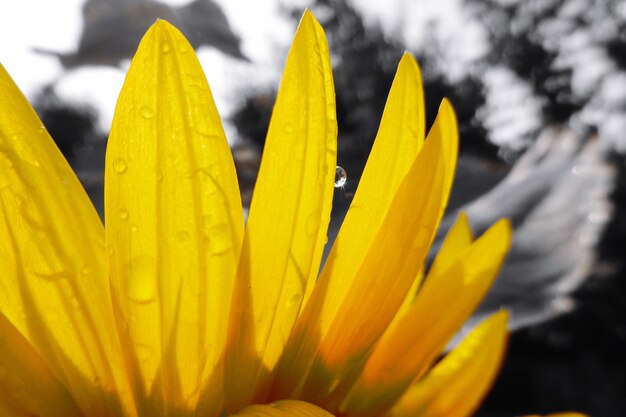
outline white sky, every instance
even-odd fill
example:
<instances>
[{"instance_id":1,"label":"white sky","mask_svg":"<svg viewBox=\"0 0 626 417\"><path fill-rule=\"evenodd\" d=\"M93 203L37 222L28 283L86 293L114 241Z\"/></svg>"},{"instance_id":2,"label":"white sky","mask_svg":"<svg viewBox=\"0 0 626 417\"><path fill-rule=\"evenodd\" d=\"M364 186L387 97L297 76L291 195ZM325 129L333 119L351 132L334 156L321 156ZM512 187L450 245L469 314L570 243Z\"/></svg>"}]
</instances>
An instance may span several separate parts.
<instances>
[{"instance_id":1,"label":"white sky","mask_svg":"<svg viewBox=\"0 0 626 417\"><path fill-rule=\"evenodd\" d=\"M98 109L100 129L104 132L108 131L117 97L124 79L125 69L106 66L85 66L64 74L57 58L34 53L34 47L61 52L71 52L76 50L82 26L82 7L84 0L47 1L43 0L23 0L10 3L10 7L0 6L0 61L30 101L43 86L55 81L57 94L78 104L88 104ZM292 37L294 28L291 21L277 19L279 2L275 0L260 2L240 0L220 1L234 31L242 37L244 53L253 61L254 65L244 64L228 57L213 48L203 47L198 50L198 55L213 91L217 106L223 116L230 114L237 102L238 92L254 83L262 84L279 82L280 70L276 65ZM173 6L182 6L190 0L160 0ZM227 134L234 135L234 129L226 123Z\"/></svg>"},{"instance_id":2,"label":"white sky","mask_svg":"<svg viewBox=\"0 0 626 417\"><path fill-rule=\"evenodd\" d=\"M37 47L62 52L75 52L82 27L81 17L84 0L22 0L11 2L9 7L0 5L0 60L30 101L43 85L54 82L58 95L79 104L88 104L98 109L100 130L107 132L110 125L117 96L123 82L125 70L111 67L82 67L64 74L56 58L35 53L32 48ZM243 88L274 86L278 84L282 67L276 64L283 61L295 28L294 23L278 12L282 2L306 8L307 0L218 0L235 32L242 37L242 50L253 61L252 65L228 58L215 49L203 47L198 52L221 114L226 120L236 106ZM348 0L363 13L367 23L379 26L389 35L402 39L409 49L417 49L434 38L446 45L445 52L450 58L442 57L447 64L446 73L452 80L463 75L471 61L482 54L486 46L484 36L479 27L465 18L459 5L461 0L392 0L388 1ZM173 6L182 6L191 0L160 0ZM226 122L225 127L231 141L235 138L235 129Z\"/></svg>"}]
</instances>

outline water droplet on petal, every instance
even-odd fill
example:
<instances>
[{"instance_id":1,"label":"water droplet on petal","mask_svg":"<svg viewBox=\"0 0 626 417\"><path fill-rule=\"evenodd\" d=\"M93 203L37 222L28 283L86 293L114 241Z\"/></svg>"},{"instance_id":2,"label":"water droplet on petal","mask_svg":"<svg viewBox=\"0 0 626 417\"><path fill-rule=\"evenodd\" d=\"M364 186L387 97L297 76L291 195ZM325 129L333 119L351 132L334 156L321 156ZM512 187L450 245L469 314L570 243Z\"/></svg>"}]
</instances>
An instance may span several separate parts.
<instances>
[{"instance_id":1,"label":"water droplet on petal","mask_svg":"<svg viewBox=\"0 0 626 417\"><path fill-rule=\"evenodd\" d=\"M178 241L181 242L185 242L190 240L191 238L190 234L187 231L181 230L177 232L176 232L175 236Z\"/></svg>"},{"instance_id":2,"label":"water droplet on petal","mask_svg":"<svg viewBox=\"0 0 626 417\"><path fill-rule=\"evenodd\" d=\"M139 256L132 259L129 266L130 273L129 276L129 290L128 294L130 299L139 304L144 304L152 302L156 300L156 268L154 260L147 256Z\"/></svg>"},{"instance_id":3,"label":"water droplet on petal","mask_svg":"<svg viewBox=\"0 0 626 417\"><path fill-rule=\"evenodd\" d=\"M211 253L215 255L221 255L226 253L230 251L232 247L232 242L230 236L230 231L228 225L224 224L218 224L210 227L208 235L206 239L210 249Z\"/></svg>"},{"instance_id":4,"label":"water droplet on petal","mask_svg":"<svg viewBox=\"0 0 626 417\"><path fill-rule=\"evenodd\" d=\"M302 299L302 294L300 293L296 293L289 298L287 303L287 307L292 307L297 306L301 303Z\"/></svg>"},{"instance_id":5,"label":"water droplet on petal","mask_svg":"<svg viewBox=\"0 0 626 417\"><path fill-rule=\"evenodd\" d=\"M127 165L124 159L120 158L117 158L113 163L113 167L116 173L121 174L123 174L127 169Z\"/></svg>"},{"instance_id":6,"label":"water droplet on petal","mask_svg":"<svg viewBox=\"0 0 626 417\"><path fill-rule=\"evenodd\" d=\"M293 133L294 129L294 126L292 124L288 123L284 126L284 131L287 133Z\"/></svg>"},{"instance_id":7,"label":"water droplet on petal","mask_svg":"<svg viewBox=\"0 0 626 417\"><path fill-rule=\"evenodd\" d=\"M336 171L334 184L335 188L343 187L346 183L347 179L347 174L345 170L340 166L336 166Z\"/></svg>"},{"instance_id":8,"label":"water droplet on petal","mask_svg":"<svg viewBox=\"0 0 626 417\"><path fill-rule=\"evenodd\" d=\"M150 119L154 117L154 112L150 107L146 106L142 106L140 109L140 114L143 118L148 119Z\"/></svg>"},{"instance_id":9,"label":"water droplet on petal","mask_svg":"<svg viewBox=\"0 0 626 417\"><path fill-rule=\"evenodd\" d=\"M118 215L120 220L127 220L129 216L129 213L127 209L121 208L119 211Z\"/></svg>"},{"instance_id":10,"label":"water droplet on petal","mask_svg":"<svg viewBox=\"0 0 626 417\"><path fill-rule=\"evenodd\" d=\"M137 359L141 362L144 362L148 360L152 357L152 350L150 346L143 344L136 343L134 346L135 346L135 350L137 355Z\"/></svg>"}]
</instances>

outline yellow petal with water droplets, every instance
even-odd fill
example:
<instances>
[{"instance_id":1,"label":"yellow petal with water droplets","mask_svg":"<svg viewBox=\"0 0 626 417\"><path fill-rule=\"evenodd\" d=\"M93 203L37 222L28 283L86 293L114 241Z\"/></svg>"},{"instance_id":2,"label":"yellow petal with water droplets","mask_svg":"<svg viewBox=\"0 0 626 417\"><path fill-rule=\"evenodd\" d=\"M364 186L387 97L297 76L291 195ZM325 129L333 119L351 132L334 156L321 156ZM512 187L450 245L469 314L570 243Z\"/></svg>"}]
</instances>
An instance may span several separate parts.
<instances>
[{"instance_id":1,"label":"yellow petal with water droplets","mask_svg":"<svg viewBox=\"0 0 626 417\"><path fill-rule=\"evenodd\" d=\"M429 273L413 304L407 314L398 321L392 331L385 333L373 351L355 385L341 408L342 412L356 416L373 416L382 414L394 404L411 383L428 369L453 335L481 301L497 274L510 245L511 231L509 222L504 220L497 223L471 245L458 253L457 258L447 268ZM465 245L468 231L465 220L461 217L442 249L446 252L456 239L459 246Z\"/></svg>"},{"instance_id":2,"label":"yellow petal with water droplets","mask_svg":"<svg viewBox=\"0 0 626 417\"><path fill-rule=\"evenodd\" d=\"M383 220L397 188L414 160L424 141L424 102L419 69L415 61L409 54L405 54L400 63L385 108L378 133L350 209L347 214L329 256L319 282L330 286L324 295L318 289L313 303L321 307L322 301L326 311L333 312L337 310L351 284L349 272L355 268L355 259L361 259ZM315 350L318 324L313 322L320 318L315 314L307 313L308 319L299 319L297 336L289 342L274 379L273 398L280 398L290 395L304 376L308 365L300 361L304 349L310 348L308 355L310 360ZM331 317L328 312L327 321Z\"/></svg>"},{"instance_id":3,"label":"yellow petal with water droplets","mask_svg":"<svg viewBox=\"0 0 626 417\"><path fill-rule=\"evenodd\" d=\"M280 382L290 374L301 378L289 378L293 383L292 391L298 398L317 403L324 403L326 408L331 410L339 404L363 360L394 317L422 265L446 204L449 187L456 163L458 135L453 110L445 101L427 140L400 184L384 217L364 256L358 256L343 276L322 274L294 332L292 351L286 356L276 380ZM326 303L326 297L333 297L331 280L349 280L351 285L339 301ZM289 387L281 384L282 391L289 391Z\"/></svg>"},{"instance_id":4,"label":"yellow petal with water droplets","mask_svg":"<svg viewBox=\"0 0 626 417\"><path fill-rule=\"evenodd\" d=\"M103 392L117 393L129 415L133 413L113 317L106 266L106 256L102 223L78 180L32 109L4 69L0 66L0 223L0 269L4 272L0 281L0 310L38 351L57 377L75 396L84 413L96 416L100 413L116 413L120 407L114 395L104 397Z\"/></svg>"},{"instance_id":5,"label":"yellow petal with water droplets","mask_svg":"<svg viewBox=\"0 0 626 417\"><path fill-rule=\"evenodd\" d=\"M0 410L3 416L21 416L64 417L76 417L82 415L80 410L67 390L54 375L49 367L33 347L1 313L0 316ZM83 383L90 383L90 381L83 381Z\"/></svg>"},{"instance_id":6,"label":"yellow petal with water droplets","mask_svg":"<svg viewBox=\"0 0 626 417\"><path fill-rule=\"evenodd\" d=\"M219 411L221 400L222 361L227 331L227 320L234 276L243 233L241 203L233 161L209 87L192 47L178 30L165 21L157 21L145 35L131 64L117 105L106 155L105 200L106 230L113 292L119 297L120 327L126 329L128 349L135 354L128 358L127 366L138 371L143 380L135 387L138 396L151 389L151 405L140 404L144 414L166 406L198 410L209 415ZM211 390L200 391L209 379L214 385Z\"/></svg>"},{"instance_id":7,"label":"yellow petal with water droplets","mask_svg":"<svg viewBox=\"0 0 626 417\"><path fill-rule=\"evenodd\" d=\"M506 346L508 313L501 311L487 318L474 329L459 345L440 362L421 380L415 382L389 413L389 417L406 417L419 415L421 417L468 417L475 411L493 383L501 364Z\"/></svg>"},{"instance_id":8,"label":"yellow petal with water droplets","mask_svg":"<svg viewBox=\"0 0 626 417\"><path fill-rule=\"evenodd\" d=\"M254 405L247 407L238 413L230 416L233 417L332 417L332 414L312 404L300 401L290 400L283 400L267 405Z\"/></svg>"},{"instance_id":9,"label":"yellow petal with water droplets","mask_svg":"<svg viewBox=\"0 0 626 417\"><path fill-rule=\"evenodd\" d=\"M299 312L306 289L317 275L330 216L336 161L336 135L335 96L328 48L322 28L310 12L306 11L300 23L287 60L281 85L273 113L247 222L231 316L229 344L226 359L227 410L236 411L246 404L264 401L264 393L267 389L268 369L273 367L281 353Z\"/></svg>"}]
</instances>

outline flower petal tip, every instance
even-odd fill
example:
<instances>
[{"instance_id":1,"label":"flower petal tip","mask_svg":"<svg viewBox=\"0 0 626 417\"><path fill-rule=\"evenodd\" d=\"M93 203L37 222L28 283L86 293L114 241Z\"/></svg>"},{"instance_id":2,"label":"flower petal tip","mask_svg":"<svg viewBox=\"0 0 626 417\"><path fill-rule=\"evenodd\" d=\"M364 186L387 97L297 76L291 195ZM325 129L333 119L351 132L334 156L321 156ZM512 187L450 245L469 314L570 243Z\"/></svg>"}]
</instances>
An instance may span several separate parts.
<instances>
[{"instance_id":1,"label":"flower petal tip","mask_svg":"<svg viewBox=\"0 0 626 417\"><path fill-rule=\"evenodd\" d=\"M508 218L503 218L493 225L494 233L501 235L501 239L506 242L506 250L508 251L510 247L513 233L513 228L511 222Z\"/></svg>"},{"instance_id":2,"label":"flower petal tip","mask_svg":"<svg viewBox=\"0 0 626 417\"><path fill-rule=\"evenodd\" d=\"M314 28L316 26L320 26L320 25L314 14L313 14L309 8L306 8L302 16L298 29L299 30L309 25L311 25L310 27Z\"/></svg>"},{"instance_id":3,"label":"flower petal tip","mask_svg":"<svg viewBox=\"0 0 626 417\"><path fill-rule=\"evenodd\" d=\"M508 310L502 309L493 314L492 319L495 325L499 327L506 327L507 324L510 316L510 314Z\"/></svg>"}]
</instances>

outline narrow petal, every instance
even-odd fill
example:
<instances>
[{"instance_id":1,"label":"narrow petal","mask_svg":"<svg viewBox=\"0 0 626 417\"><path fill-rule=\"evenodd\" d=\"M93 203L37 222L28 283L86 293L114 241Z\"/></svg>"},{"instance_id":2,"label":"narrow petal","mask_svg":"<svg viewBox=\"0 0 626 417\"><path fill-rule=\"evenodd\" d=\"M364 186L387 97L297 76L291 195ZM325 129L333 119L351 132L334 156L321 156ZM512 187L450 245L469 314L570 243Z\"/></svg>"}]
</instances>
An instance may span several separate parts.
<instances>
[{"instance_id":1,"label":"narrow petal","mask_svg":"<svg viewBox=\"0 0 626 417\"><path fill-rule=\"evenodd\" d=\"M254 405L247 407L238 413L230 416L232 417L330 417L333 415L326 411L312 404L300 401L288 400L274 402L268 405Z\"/></svg>"},{"instance_id":2,"label":"narrow petal","mask_svg":"<svg viewBox=\"0 0 626 417\"><path fill-rule=\"evenodd\" d=\"M14 415L24 416L22 415L48 417L77 417L83 415L67 390L53 374L50 368L32 346L7 319L4 315L0 314L0 410L6 408L8 413L1 413L4 416L14 411Z\"/></svg>"},{"instance_id":3,"label":"narrow petal","mask_svg":"<svg viewBox=\"0 0 626 417\"><path fill-rule=\"evenodd\" d=\"M262 402L268 375L264 369L272 368L280 355L298 314L307 288L317 275L330 216L336 160L336 133L335 99L328 47L322 28L308 10L302 18L290 51L273 113L247 222L230 325L230 347L226 356L227 409L234 411L251 402Z\"/></svg>"},{"instance_id":4,"label":"narrow petal","mask_svg":"<svg viewBox=\"0 0 626 417\"><path fill-rule=\"evenodd\" d=\"M226 319L230 306L233 281L243 233L241 203L233 161L209 87L192 47L178 30L165 21L157 21L145 35L132 62L117 105L106 155L105 200L106 230L112 288L119 297L119 324L128 336L128 349L135 352L126 365L140 373L144 385L136 388L137 394L152 389L153 404L158 408L164 405L189 409L198 408L208 415L217 412L221 402L222 359L227 334ZM210 379L215 386L200 398L201 387Z\"/></svg>"},{"instance_id":5,"label":"narrow petal","mask_svg":"<svg viewBox=\"0 0 626 417\"><path fill-rule=\"evenodd\" d=\"M473 239L471 230L466 215L462 212L455 223L449 231L430 269L429 274L431 276L435 275L433 272L447 267L458 258L459 254L472 243ZM421 269L412 286L406 296L404 301L398 310L394 318L383 334L382 339L389 337L389 334L398 332L395 327L405 322L405 317L411 310L424 275L424 270Z\"/></svg>"},{"instance_id":6,"label":"narrow petal","mask_svg":"<svg viewBox=\"0 0 626 417\"><path fill-rule=\"evenodd\" d=\"M358 380L340 409L347 414L357 416L372 416L382 414L396 402L411 383L428 369L449 340L481 301L497 274L510 245L511 231L508 221L501 221L495 225L473 244L460 252L450 266L444 270L434 271L437 275L429 274L408 313L398 321L392 331L385 333L375 348ZM466 235L466 223L462 216L445 243L446 251L459 235Z\"/></svg>"},{"instance_id":7,"label":"narrow petal","mask_svg":"<svg viewBox=\"0 0 626 417\"><path fill-rule=\"evenodd\" d=\"M436 271L447 268L453 261L457 259L459 253L472 243L473 237L466 214L465 213L461 213L453 226L448 232L440 250L437 254L429 273L432 277ZM402 317L410 310L423 278L424 271L421 269L416 278L403 303L396 314L392 322L385 332L387 333L392 331Z\"/></svg>"},{"instance_id":8,"label":"narrow petal","mask_svg":"<svg viewBox=\"0 0 626 417\"><path fill-rule=\"evenodd\" d=\"M338 248L335 260L329 259L316 287L300 318L276 379L278 393L293 395L312 402L330 404L331 398L343 389L344 385L391 321L420 270L447 201L449 186L456 162L458 136L454 114L448 103L444 102L428 138L398 188L384 217L364 253L350 259L340 275L326 272L333 261L337 262L341 253ZM340 293L336 292L337 280L347 280L351 285ZM356 209L367 211L377 209L363 206ZM352 236L346 235L346 243Z\"/></svg>"},{"instance_id":9,"label":"narrow petal","mask_svg":"<svg viewBox=\"0 0 626 417\"><path fill-rule=\"evenodd\" d=\"M388 97L378 133L350 209L347 214L329 256L319 281L327 283L328 290L323 294L317 289L313 304L324 303L329 318L339 307L352 282L349 274L355 267L355 259L362 259L382 222L398 187L422 146L424 134L424 101L419 68L410 54L405 54L401 60ZM275 376L273 398L279 398L290 395L307 370L305 366L297 372L293 372L301 357L299 351L305 347L315 348L310 339L317 336L318 316L308 313L309 319L300 319L298 325L298 336L290 341ZM328 326L328 317L323 325ZM305 307L306 312L312 307Z\"/></svg>"},{"instance_id":10,"label":"narrow petal","mask_svg":"<svg viewBox=\"0 0 626 417\"><path fill-rule=\"evenodd\" d=\"M470 246L473 240L473 235L466 214L461 211L455 223L446 236L440 250L437 254L428 275L434 276L438 275L451 266L458 258L463 251Z\"/></svg>"},{"instance_id":11,"label":"narrow petal","mask_svg":"<svg viewBox=\"0 0 626 417\"><path fill-rule=\"evenodd\" d=\"M131 407L122 364L122 357L113 318L107 273L103 226L84 190L37 116L4 69L0 66L0 225L0 269L4 272L0 284L0 310L51 366L53 372L74 394L85 414L95 410L113 413L119 410L113 395L105 398L103 391L118 392L126 407Z\"/></svg>"},{"instance_id":12,"label":"narrow petal","mask_svg":"<svg viewBox=\"0 0 626 417\"><path fill-rule=\"evenodd\" d=\"M390 412L389 417L406 417L419 415L421 417L466 417L472 415L490 388L500 367L505 351L507 336L507 312L501 311L489 317L480 324L449 354L428 373L425 378L414 383Z\"/></svg>"}]
</instances>

